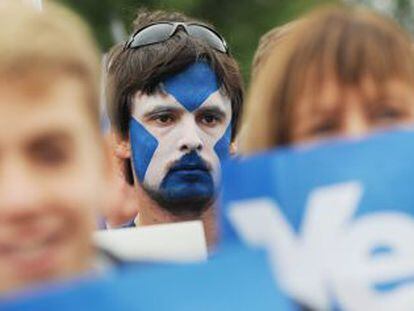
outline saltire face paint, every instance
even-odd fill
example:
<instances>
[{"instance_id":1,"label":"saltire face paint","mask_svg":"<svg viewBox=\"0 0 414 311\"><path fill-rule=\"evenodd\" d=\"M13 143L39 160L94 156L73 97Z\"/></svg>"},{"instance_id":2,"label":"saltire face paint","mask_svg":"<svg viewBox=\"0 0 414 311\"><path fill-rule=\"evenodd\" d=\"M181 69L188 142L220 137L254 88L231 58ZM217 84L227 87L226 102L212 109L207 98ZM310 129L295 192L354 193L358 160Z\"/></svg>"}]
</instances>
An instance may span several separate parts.
<instances>
[{"instance_id":1,"label":"saltire face paint","mask_svg":"<svg viewBox=\"0 0 414 311\"><path fill-rule=\"evenodd\" d=\"M228 155L231 137L231 101L220 92L220 87L215 74L211 67L205 62L200 61L189 66L181 72L164 80L160 86L163 91L152 95L146 95L139 92L134 96L132 114L130 121L130 142L132 150L132 161L135 175L142 186L167 206L169 201L175 204L211 201L215 196L220 170L220 164Z\"/></svg>"}]
</instances>

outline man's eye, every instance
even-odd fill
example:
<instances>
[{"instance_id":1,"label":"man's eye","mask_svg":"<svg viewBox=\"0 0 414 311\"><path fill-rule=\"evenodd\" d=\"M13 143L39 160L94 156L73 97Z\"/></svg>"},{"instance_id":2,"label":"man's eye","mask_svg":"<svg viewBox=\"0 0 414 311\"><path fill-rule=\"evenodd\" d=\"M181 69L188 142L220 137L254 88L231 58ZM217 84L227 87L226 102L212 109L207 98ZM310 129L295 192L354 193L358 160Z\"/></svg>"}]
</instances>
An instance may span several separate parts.
<instances>
[{"instance_id":1,"label":"man's eye","mask_svg":"<svg viewBox=\"0 0 414 311\"><path fill-rule=\"evenodd\" d=\"M214 115L205 115L201 117L201 123L208 126L214 126L220 122L220 118Z\"/></svg>"},{"instance_id":2,"label":"man's eye","mask_svg":"<svg viewBox=\"0 0 414 311\"><path fill-rule=\"evenodd\" d=\"M174 117L170 115L166 115L167 114L163 115L159 115L154 117L153 120L155 120L158 124L163 125L168 125L174 122Z\"/></svg>"},{"instance_id":3,"label":"man's eye","mask_svg":"<svg viewBox=\"0 0 414 311\"><path fill-rule=\"evenodd\" d=\"M65 163L69 157L67 150L61 146L49 145L44 145L42 146L37 146L37 148L33 148L31 152L33 159L38 163L43 166L48 166L50 167L55 166L59 166Z\"/></svg>"}]
</instances>

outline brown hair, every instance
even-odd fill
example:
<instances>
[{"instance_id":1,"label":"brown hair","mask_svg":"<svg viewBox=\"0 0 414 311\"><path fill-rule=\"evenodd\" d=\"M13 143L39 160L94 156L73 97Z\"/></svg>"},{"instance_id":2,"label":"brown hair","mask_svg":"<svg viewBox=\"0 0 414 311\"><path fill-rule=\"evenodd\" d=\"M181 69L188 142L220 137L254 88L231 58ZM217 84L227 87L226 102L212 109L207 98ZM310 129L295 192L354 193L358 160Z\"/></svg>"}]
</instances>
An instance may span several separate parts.
<instances>
[{"instance_id":1,"label":"brown hair","mask_svg":"<svg viewBox=\"0 0 414 311\"><path fill-rule=\"evenodd\" d=\"M124 139L128 136L132 97L138 90L148 94L152 94L158 91L157 87L162 80L185 69L189 65L199 60L207 61L216 74L223 93L229 97L232 107L232 140L237 135L238 123L242 112L243 90L242 76L237 63L231 55L219 52L198 39L187 35L186 33L179 29L171 38L163 42L134 49L123 49L124 43L116 45L109 53L107 67L107 106L112 126ZM154 11L140 10L133 24L134 32L156 21L189 22L199 22L177 12ZM128 182L133 183L129 161L126 162L126 178Z\"/></svg>"},{"instance_id":2,"label":"brown hair","mask_svg":"<svg viewBox=\"0 0 414 311\"><path fill-rule=\"evenodd\" d=\"M8 79L15 77L20 78L26 76L37 77L38 83L42 83L42 88L46 88L53 80L48 76L65 75L72 75L80 79L85 86L85 91L88 101L88 109L98 129L99 125L99 73L100 69L98 52L88 28L78 16L66 9L56 4L46 2L40 12L31 6L11 1L2 1L0 5L0 75ZM48 79L42 77L47 75Z\"/></svg>"},{"instance_id":3,"label":"brown hair","mask_svg":"<svg viewBox=\"0 0 414 311\"><path fill-rule=\"evenodd\" d=\"M155 93L160 82L168 76L180 72L189 65L200 59L207 61L212 67L218 78L223 92L230 98L232 105L232 138L237 134L238 121L242 111L243 93L242 77L238 66L234 58L229 55L219 52L197 39L187 35L179 29L169 40L159 43L135 49L123 49L124 43L116 45L109 53L108 62L107 91L108 109L112 125L124 137L128 137L131 97L138 91L142 91L147 94ZM192 22L196 21L180 13L159 11L152 12L140 10L133 24L135 31L157 21Z\"/></svg>"},{"instance_id":4,"label":"brown hair","mask_svg":"<svg viewBox=\"0 0 414 311\"><path fill-rule=\"evenodd\" d=\"M326 78L334 77L339 86L360 86L364 78L369 77L378 86L392 78L402 78L414 84L414 58L410 36L391 20L359 7L330 7L320 9L301 20L287 36L282 44L273 49L266 66L260 71L251 88L246 108L244 136L242 142L242 148L245 153L251 153L291 143L292 107L297 103L302 90L311 82L316 97Z\"/></svg>"}]
</instances>

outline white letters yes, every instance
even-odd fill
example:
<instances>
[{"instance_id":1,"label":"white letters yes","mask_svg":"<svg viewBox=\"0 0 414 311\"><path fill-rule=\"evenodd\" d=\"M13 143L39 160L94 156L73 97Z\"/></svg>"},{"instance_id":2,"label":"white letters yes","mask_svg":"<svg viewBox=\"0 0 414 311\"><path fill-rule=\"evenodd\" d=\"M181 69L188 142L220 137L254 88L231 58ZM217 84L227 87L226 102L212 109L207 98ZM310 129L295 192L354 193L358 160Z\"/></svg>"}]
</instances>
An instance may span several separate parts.
<instances>
[{"instance_id":1,"label":"white letters yes","mask_svg":"<svg viewBox=\"0 0 414 311\"><path fill-rule=\"evenodd\" d=\"M393 212L378 212L352 219L357 208L362 194L362 187L357 181L316 189L310 194L299 236L295 233L274 201L266 198L238 202L231 204L228 217L239 235L249 244L257 246L265 246L270 253L272 264L280 286L292 297L318 310L329 310L334 299L342 310L414 310L414 221L409 215ZM412 282L407 282L391 290L380 292L373 287L377 284L396 282L411 278ZM373 250L385 247L391 251L373 256Z\"/></svg>"}]
</instances>

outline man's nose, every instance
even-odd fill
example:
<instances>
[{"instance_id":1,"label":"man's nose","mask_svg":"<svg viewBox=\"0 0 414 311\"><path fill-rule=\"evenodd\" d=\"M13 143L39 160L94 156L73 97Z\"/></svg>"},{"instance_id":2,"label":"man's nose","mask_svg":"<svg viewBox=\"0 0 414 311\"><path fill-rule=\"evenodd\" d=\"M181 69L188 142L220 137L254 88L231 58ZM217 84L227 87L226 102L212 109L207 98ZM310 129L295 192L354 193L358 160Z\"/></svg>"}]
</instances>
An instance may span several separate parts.
<instances>
[{"instance_id":1,"label":"man's nose","mask_svg":"<svg viewBox=\"0 0 414 311\"><path fill-rule=\"evenodd\" d=\"M41 186L36 180L34 172L32 172L23 164L18 164L14 161L13 165L2 165L0 173L0 213L8 213L16 216L23 213L34 212L40 206L39 201L41 198Z\"/></svg>"},{"instance_id":2,"label":"man's nose","mask_svg":"<svg viewBox=\"0 0 414 311\"><path fill-rule=\"evenodd\" d=\"M180 131L180 136L178 144L179 150L186 153L195 150L200 152L203 148L203 144L202 140L200 136L199 128L194 120L189 118L182 124Z\"/></svg>"}]
</instances>

